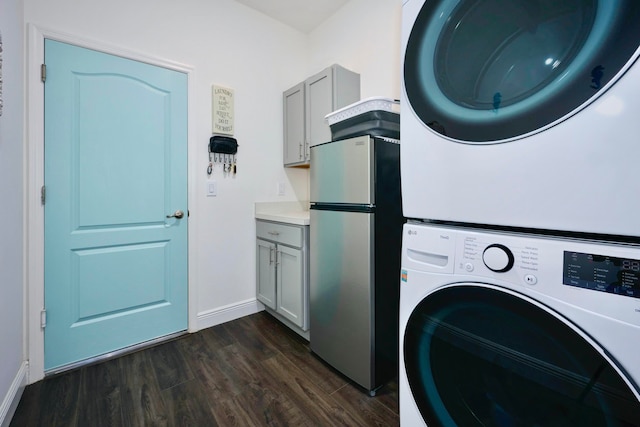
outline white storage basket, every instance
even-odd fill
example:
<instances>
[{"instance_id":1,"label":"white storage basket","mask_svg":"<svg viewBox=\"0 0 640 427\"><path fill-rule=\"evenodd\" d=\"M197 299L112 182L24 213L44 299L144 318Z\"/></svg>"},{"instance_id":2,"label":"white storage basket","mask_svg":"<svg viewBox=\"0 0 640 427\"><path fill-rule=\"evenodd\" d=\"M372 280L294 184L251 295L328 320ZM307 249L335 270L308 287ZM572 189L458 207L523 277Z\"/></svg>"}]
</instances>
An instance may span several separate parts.
<instances>
[{"instance_id":1,"label":"white storage basket","mask_svg":"<svg viewBox=\"0 0 640 427\"><path fill-rule=\"evenodd\" d=\"M326 115L325 120L330 126L350 118L372 111L386 111L399 114L400 112L400 101L383 97L370 97L347 106Z\"/></svg>"}]
</instances>

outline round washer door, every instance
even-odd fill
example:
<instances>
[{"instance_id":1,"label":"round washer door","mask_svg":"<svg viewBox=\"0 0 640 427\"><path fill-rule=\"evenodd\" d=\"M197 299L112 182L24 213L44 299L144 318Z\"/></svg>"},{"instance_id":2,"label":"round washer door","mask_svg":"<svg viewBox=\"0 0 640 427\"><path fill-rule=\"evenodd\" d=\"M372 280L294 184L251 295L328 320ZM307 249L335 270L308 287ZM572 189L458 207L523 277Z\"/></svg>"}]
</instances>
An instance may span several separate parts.
<instances>
[{"instance_id":1,"label":"round washer door","mask_svg":"<svg viewBox=\"0 0 640 427\"><path fill-rule=\"evenodd\" d=\"M431 294L419 303L410 316L406 327L402 352L411 393L428 427L445 426L640 426L640 403L631 383L622 377L622 371L580 330L553 312L533 300L490 285L462 284L443 288Z\"/></svg>"},{"instance_id":2,"label":"round washer door","mask_svg":"<svg viewBox=\"0 0 640 427\"><path fill-rule=\"evenodd\" d=\"M458 141L470 143L490 143L501 142L540 130L567 117L594 99L600 91L622 74L637 58L640 39L640 3L636 0L426 0L418 13L408 38L405 54L404 81L407 98L420 120L434 131Z\"/></svg>"}]
</instances>

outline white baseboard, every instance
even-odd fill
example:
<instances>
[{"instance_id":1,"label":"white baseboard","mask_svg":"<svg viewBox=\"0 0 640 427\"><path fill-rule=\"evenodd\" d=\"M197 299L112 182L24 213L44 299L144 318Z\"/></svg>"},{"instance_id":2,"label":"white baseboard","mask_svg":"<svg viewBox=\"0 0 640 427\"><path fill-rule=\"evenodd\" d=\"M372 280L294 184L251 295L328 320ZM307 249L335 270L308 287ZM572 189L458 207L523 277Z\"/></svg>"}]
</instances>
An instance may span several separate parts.
<instances>
[{"instance_id":1,"label":"white baseboard","mask_svg":"<svg viewBox=\"0 0 640 427\"><path fill-rule=\"evenodd\" d=\"M204 312L197 314L197 329L200 330L214 326L249 315L256 313L260 311L264 310L264 305L255 299L248 300Z\"/></svg>"},{"instance_id":2,"label":"white baseboard","mask_svg":"<svg viewBox=\"0 0 640 427\"><path fill-rule=\"evenodd\" d=\"M0 427L8 427L18 405L23 392L27 384L28 372L28 362L24 360L13 381L9 390L4 398L0 407Z\"/></svg>"}]
</instances>

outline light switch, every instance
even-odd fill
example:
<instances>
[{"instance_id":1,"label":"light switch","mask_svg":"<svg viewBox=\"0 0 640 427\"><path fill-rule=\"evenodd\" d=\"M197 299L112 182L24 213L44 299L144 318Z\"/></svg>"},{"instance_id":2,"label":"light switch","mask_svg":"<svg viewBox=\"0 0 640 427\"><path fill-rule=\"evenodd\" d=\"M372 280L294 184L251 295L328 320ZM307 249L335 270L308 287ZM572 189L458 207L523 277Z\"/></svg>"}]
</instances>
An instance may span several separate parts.
<instances>
[{"instance_id":1,"label":"light switch","mask_svg":"<svg viewBox=\"0 0 640 427\"><path fill-rule=\"evenodd\" d=\"M211 180L207 181L207 196L209 197L213 196L217 196L217 182L214 180Z\"/></svg>"}]
</instances>

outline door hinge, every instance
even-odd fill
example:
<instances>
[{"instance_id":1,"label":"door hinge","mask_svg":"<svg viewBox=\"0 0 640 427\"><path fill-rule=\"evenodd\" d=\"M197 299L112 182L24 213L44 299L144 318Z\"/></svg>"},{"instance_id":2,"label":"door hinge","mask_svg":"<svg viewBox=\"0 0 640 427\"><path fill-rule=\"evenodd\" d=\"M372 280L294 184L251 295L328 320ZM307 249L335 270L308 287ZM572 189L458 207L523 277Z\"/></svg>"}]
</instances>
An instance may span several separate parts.
<instances>
[{"instance_id":1,"label":"door hinge","mask_svg":"<svg viewBox=\"0 0 640 427\"><path fill-rule=\"evenodd\" d=\"M44 205L46 201L46 187L43 185L41 188L41 201L42 205Z\"/></svg>"},{"instance_id":2,"label":"door hinge","mask_svg":"<svg viewBox=\"0 0 640 427\"><path fill-rule=\"evenodd\" d=\"M46 309L42 309L40 315L41 327L43 330L46 326Z\"/></svg>"},{"instance_id":3,"label":"door hinge","mask_svg":"<svg viewBox=\"0 0 640 427\"><path fill-rule=\"evenodd\" d=\"M41 81L44 83L46 80L46 64L41 64Z\"/></svg>"}]
</instances>

